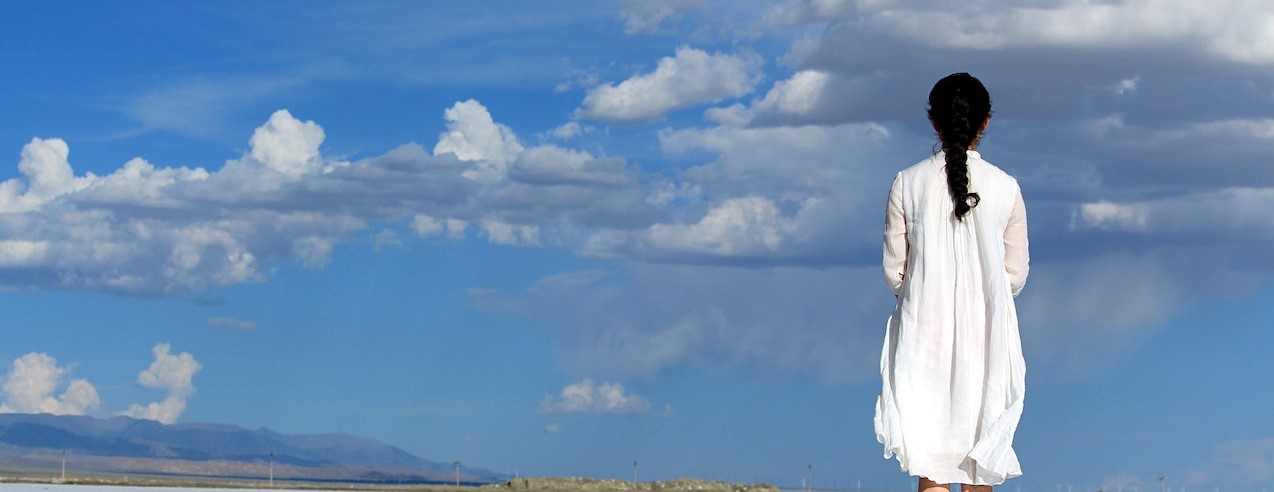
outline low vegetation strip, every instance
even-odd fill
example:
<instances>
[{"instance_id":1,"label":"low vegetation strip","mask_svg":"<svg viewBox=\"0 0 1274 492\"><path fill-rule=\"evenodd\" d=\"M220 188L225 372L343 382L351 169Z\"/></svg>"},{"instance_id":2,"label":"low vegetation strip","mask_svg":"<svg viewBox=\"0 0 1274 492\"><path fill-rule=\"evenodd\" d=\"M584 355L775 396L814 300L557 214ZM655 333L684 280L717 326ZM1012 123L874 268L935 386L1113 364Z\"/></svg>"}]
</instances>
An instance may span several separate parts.
<instances>
[{"instance_id":1,"label":"low vegetation strip","mask_svg":"<svg viewBox=\"0 0 1274 492\"><path fill-rule=\"evenodd\" d=\"M623 492L627 491L676 492L684 491L707 492L778 492L778 488L768 484L736 484L719 481L713 481L685 478L674 480L646 482L636 482L614 479L568 478L517 478L501 484L488 487L516 490L555 492Z\"/></svg>"}]
</instances>

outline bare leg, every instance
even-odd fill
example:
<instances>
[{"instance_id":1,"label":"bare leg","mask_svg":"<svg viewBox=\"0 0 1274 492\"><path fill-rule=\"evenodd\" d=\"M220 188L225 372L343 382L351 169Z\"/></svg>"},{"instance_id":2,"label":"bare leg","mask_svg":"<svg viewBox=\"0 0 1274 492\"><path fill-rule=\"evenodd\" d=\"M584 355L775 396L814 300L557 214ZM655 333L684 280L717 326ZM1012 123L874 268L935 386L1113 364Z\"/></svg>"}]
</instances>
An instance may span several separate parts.
<instances>
[{"instance_id":1,"label":"bare leg","mask_svg":"<svg viewBox=\"0 0 1274 492\"><path fill-rule=\"evenodd\" d=\"M918 492L950 492L950 484L939 484L925 477L919 477Z\"/></svg>"},{"instance_id":2,"label":"bare leg","mask_svg":"<svg viewBox=\"0 0 1274 492\"><path fill-rule=\"evenodd\" d=\"M962 492L992 492L992 485L976 485L962 484L961 488Z\"/></svg>"}]
</instances>

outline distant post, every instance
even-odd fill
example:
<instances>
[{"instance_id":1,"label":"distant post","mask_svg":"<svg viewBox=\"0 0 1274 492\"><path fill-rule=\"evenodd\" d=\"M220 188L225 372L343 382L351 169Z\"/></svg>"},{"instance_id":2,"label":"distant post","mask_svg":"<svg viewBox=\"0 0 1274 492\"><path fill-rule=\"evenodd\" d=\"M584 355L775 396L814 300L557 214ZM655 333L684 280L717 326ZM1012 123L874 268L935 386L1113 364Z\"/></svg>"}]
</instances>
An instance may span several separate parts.
<instances>
[{"instance_id":1,"label":"distant post","mask_svg":"<svg viewBox=\"0 0 1274 492\"><path fill-rule=\"evenodd\" d=\"M1157 478L1161 485L1161 492L1166 492L1166 478L1165 476L1161 476Z\"/></svg>"},{"instance_id":2,"label":"distant post","mask_svg":"<svg viewBox=\"0 0 1274 492\"><path fill-rule=\"evenodd\" d=\"M461 462L457 460L453 463L455 467L455 483L458 488L460 485L460 470Z\"/></svg>"},{"instance_id":3,"label":"distant post","mask_svg":"<svg viewBox=\"0 0 1274 492\"><path fill-rule=\"evenodd\" d=\"M807 492L812 491L812 464L808 464L806 482Z\"/></svg>"},{"instance_id":4,"label":"distant post","mask_svg":"<svg viewBox=\"0 0 1274 492\"><path fill-rule=\"evenodd\" d=\"M638 482L638 465L637 461L633 461L633 482L635 486Z\"/></svg>"},{"instance_id":5,"label":"distant post","mask_svg":"<svg viewBox=\"0 0 1274 492\"><path fill-rule=\"evenodd\" d=\"M269 457L268 487L273 488L274 486L274 454L271 450Z\"/></svg>"},{"instance_id":6,"label":"distant post","mask_svg":"<svg viewBox=\"0 0 1274 492\"><path fill-rule=\"evenodd\" d=\"M61 459L61 483L66 483L66 451L67 450L63 449Z\"/></svg>"}]
</instances>

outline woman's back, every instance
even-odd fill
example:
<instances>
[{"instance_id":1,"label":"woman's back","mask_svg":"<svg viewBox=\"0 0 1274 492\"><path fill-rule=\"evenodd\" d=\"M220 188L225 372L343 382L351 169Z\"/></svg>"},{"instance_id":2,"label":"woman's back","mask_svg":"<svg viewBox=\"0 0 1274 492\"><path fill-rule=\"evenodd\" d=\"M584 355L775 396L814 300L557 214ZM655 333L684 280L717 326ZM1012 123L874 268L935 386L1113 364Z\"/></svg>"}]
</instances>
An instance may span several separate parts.
<instances>
[{"instance_id":1,"label":"woman's back","mask_svg":"<svg viewBox=\"0 0 1274 492\"><path fill-rule=\"evenodd\" d=\"M1000 265L986 265L991 268L1003 267L1009 275L1006 280L1014 296L1020 291L1025 281L1028 265L1026 251L1025 209L1017 182L1013 177L982 159L977 151L967 151L969 181L975 184L980 196L979 205L971 209L964 219L955 219L941 153L899 172L891 189L889 206L891 215L901 214L901 220L893 216L887 225L886 238L894 233L893 241L904 243L901 254L891 258L888 252L892 250L886 244L885 273L893 291L901 297L906 286L901 274L908 264L912 266L907 273L913 277L930 274L943 276L947 282L930 277L924 286L929 289L954 289L956 285L952 276L958 267L986 256L988 261ZM994 241L976 241L978 235L993 235ZM981 255L974 255L978 248L987 248ZM903 238L896 237L901 231Z\"/></svg>"}]
</instances>

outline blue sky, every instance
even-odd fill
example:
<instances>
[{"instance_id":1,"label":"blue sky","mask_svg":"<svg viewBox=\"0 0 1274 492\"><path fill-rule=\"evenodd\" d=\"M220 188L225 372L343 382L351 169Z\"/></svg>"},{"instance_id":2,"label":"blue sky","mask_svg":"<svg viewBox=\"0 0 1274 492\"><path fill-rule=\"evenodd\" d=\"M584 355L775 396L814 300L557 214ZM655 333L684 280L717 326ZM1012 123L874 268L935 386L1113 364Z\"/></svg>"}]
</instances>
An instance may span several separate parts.
<instances>
[{"instance_id":1,"label":"blue sky","mask_svg":"<svg viewBox=\"0 0 1274 492\"><path fill-rule=\"evenodd\" d=\"M990 87L996 112L980 151L1019 178L1028 205L1033 273L1018 303L1028 366L1028 399L1016 446L1026 474L1007 484L1023 491L1150 489L1162 475L1173 490L1254 489L1274 479L1273 299L1274 181L1274 7L1251 1L982 2L958 8L939 2L821 0L547 2L43 2L9 5L0 23L0 108L0 307L6 314L2 410L132 416L176 422L222 422L289 433L345 432L380 439L432 460L462 462L504 473L628 478L637 460L644 480L685 476L798 486L812 464L816 487L903 490L913 486L875 442L871 426L881 339L892 301L878 267L885 194L893 173L930 154L935 140L922 111L929 86L948 72L971 71Z\"/></svg>"}]
</instances>

